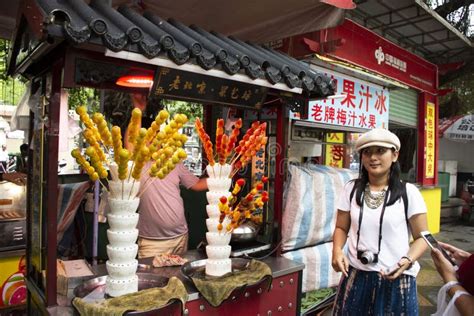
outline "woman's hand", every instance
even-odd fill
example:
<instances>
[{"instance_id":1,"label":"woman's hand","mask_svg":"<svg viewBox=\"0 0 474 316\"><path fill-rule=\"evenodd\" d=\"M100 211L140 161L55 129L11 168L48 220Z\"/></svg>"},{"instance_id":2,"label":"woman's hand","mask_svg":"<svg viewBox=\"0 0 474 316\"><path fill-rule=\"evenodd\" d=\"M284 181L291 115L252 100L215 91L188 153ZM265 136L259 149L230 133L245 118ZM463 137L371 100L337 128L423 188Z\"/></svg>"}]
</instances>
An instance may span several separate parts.
<instances>
[{"instance_id":1,"label":"woman's hand","mask_svg":"<svg viewBox=\"0 0 474 316\"><path fill-rule=\"evenodd\" d=\"M333 251L332 261L332 265L333 269L337 272L342 272L347 278L348 274L349 266L349 261L347 257L343 252L341 249Z\"/></svg>"},{"instance_id":2,"label":"woman's hand","mask_svg":"<svg viewBox=\"0 0 474 316\"><path fill-rule=\"evenodd\" d=\"M393 280L399 277L405 270L409 269L412 263L410 260L405 257L402 257L397 263L395 267L395 269L389 268L393 271L385 271L381 270L380 272L383 278L390 280Z\"/></svg>"},{"instance_id":3,"label":"woman's hand","mask_svg":"<svg viewBox=\"0 0 474 316\"><path fill-rule=\"evenodd\" d=\"M443 255L440 250L439 250L435 248L431 250L431 254L433 261L439 274L440 274L443 279L445 283L451 281L457 281L456 272L456 271L454 267Z\"/></svg>"},{"instance_id":4,"label":"woman's hand","mask_svg":"<svg viewBox=\"0 0 474 316\"><path fill-rule=\"evenodd\" d=\"M457 265L460 266L465 260L469 258L471 254L468 252L461 249L455 247L449 244L441 242L437 242L443 249L447 251L448 255L449 255L455 260Z\"/></svg>"}]
</instances>

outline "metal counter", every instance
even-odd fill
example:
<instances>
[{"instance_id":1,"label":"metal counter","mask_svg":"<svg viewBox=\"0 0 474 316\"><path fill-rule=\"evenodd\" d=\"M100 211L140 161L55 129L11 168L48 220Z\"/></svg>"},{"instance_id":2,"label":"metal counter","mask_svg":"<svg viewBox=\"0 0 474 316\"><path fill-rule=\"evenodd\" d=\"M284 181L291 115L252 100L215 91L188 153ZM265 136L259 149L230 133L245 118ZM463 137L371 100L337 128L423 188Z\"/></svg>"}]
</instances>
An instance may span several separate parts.
<instances>
[{"instance_id":1,"label":"metal counter","mask_svg":"<svg viewBox=\"0 0 474 316\"><path fill-rule=\"evenodd\" d=\"M189 295L188 301L198 300L199 294L194 286L181 272L180 267L171 267L153 268L152 263L153 258L146 258L144 259L139 259L139 267L138 272L147 272L156 274L162 276L170 277L174 276L179 278L184 283ZM298 263L283 257L268 257L262 261L269 265L272 271L273 278L275 278L295 272L299 271L304 269L304 264ZM181 256L191 261L198 260L207 258L206 257L203 251L192 250ZM95 274L99 276L107 274L105 264L92 267Z\"/></svg>"},{"instance_id":2,"label":"metal counter","mask_svg":"<svg viewBox=\"0 0 474 316\"><path fill-rule=\"evenodd\" d=\"M138 272L146 272L168 277L174 276L180 278L188 291L188 302L194 301L199 299L199 293L192 283L181 272L181 267L173 267L153 268L152 263L153 258L147 258L143 259L139 259L139 267ZM269 265L272 271L273 278L276 278L300 271L304 269L304 264L298 263L283 257L269 257L261 261ZM58 306L48 309L50 315L73 315L73 308L69 306L72 304L63 296L58 296ZM201 251L193 250L182 256L190 261L204 259L206 258L205 253ZM107 274L105 264L103 264L92 267L93 272L98 276Z\"/></svg>"}]
</instances>

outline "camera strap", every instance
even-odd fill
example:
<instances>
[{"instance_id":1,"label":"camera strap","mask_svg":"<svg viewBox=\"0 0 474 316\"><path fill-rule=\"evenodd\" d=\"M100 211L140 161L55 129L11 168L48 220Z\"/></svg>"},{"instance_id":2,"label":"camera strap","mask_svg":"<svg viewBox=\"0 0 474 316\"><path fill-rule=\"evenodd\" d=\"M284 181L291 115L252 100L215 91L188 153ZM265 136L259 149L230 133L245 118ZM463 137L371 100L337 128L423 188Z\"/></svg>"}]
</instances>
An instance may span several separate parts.
<instances>
[{"instance_id":1,"label":"camera strap","mask_svg":"<svg viewBox=\"0 0 474 316\"><path fill-rule=\"evenodd\" d=\"M382 227L385 210L388 199L388 196L390 191L386 191L388 192L385 195L380 216L379 225L379 230L378 247L377 256L380 252L381 243L382 237ZM359 251L359 247L360 231L362 222L364 207L365 202L363 198L364 197L362 194L362 205L360 209L359 219L358 222L357 239L356 246L356 250Z\"/></svg>"}]
</instances>

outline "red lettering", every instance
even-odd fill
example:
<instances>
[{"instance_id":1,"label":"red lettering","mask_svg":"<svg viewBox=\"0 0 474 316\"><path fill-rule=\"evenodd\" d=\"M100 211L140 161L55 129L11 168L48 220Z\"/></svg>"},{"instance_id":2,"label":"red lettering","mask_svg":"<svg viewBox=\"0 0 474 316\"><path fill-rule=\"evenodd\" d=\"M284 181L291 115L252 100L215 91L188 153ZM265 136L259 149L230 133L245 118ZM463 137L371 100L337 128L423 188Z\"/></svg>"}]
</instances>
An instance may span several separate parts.
<instances>
[{"instance_id":1,"label":"red lettering","mask_svg":"<svg viewBox=\"0 0 474 316\"><path fill-rule=\"evenodd\" d=\"M321 105L316 104L312 107L311 111L312 111L311 115L314 119L316 121L322 121L322 114L323 110Z\"/></svg>"},{"instance_id":2,"label":"red lettering","mask_svg":"<svg viewBox=\"0 0 474 316\"><path fill-rule=\"evenodd\" d=\"M377 91L375 93L377 97L377 100L375 104L375 109L381 114L382 114L387 111L386 105L385 104L386 100L386 96L384 96L384 92L382 90L380 96Z\"/></svg>"},{"instance_id":3,"label":"red lettering","mask_svg":"<svg viewBox=\"0 0 474 316\"><path fill-rule=\"evenodd\" d=\"M336 119L338 124L345 125L346 125L347 118L347 114L346 110L342 109L338 109L337 111L337 115Z\"/></svg>"},{"instance_id":4,"label":"red lettering","mask_svg":"<svg viewBox=\"0 0 474 316\"><path fill-rule=\"evenodd\" d=\"M340 103L349 107L355 108L355 104L353 100L354 99L356 98L354 94L355 90L355 85L352 81L344 79L343 82L343 93L347 93L346 94L345 98Z\"/></svg>"},{"instance_id":5,"label":"red lettering","mask_svg":"<svg viewBox=\"0 0 474 316\"><path fill-rule=\"evenodd\" d=\"M369 102L371 99L373 95L371 94L369 90L369 86L364 87L364 85L361 85L361 91L359 91L359 94L361 97L359 105L359 109L361 109L363 105L364 101L365 101L366 112L368 112L369 108ZM365 89L366 87L366 91L362 91Z\"/></svg>"}]
</instances>

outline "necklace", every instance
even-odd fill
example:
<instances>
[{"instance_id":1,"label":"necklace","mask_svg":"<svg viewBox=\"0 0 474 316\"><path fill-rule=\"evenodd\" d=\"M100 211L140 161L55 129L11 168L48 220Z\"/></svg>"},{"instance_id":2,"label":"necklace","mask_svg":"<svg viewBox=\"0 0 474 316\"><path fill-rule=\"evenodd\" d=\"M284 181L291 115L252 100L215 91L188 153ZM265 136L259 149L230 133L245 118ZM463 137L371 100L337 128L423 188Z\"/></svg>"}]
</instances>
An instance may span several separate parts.
<instances>
[{"instance_id":1,"label":"necklace","mask_svg":"<svg viewBox=\"0 0 474 316\"><path fill-rule=\"evenodd\" d=\"M370 189L370 187L367 183L365 190L364 191L364 200L368 207L372 209L377 209L383 203L385 196L386 192L386 188L381 191L376 193L372 193Z\"/></svg>"}]
</instances>

